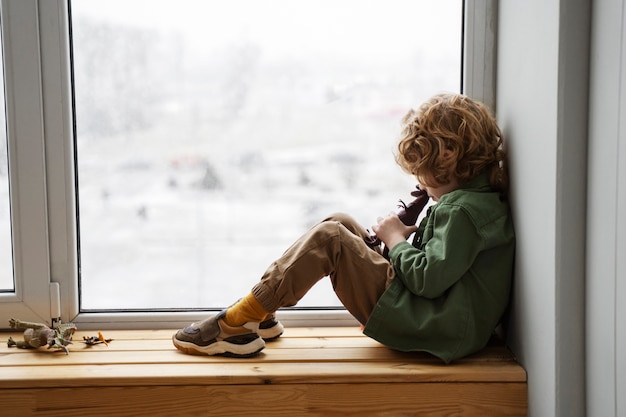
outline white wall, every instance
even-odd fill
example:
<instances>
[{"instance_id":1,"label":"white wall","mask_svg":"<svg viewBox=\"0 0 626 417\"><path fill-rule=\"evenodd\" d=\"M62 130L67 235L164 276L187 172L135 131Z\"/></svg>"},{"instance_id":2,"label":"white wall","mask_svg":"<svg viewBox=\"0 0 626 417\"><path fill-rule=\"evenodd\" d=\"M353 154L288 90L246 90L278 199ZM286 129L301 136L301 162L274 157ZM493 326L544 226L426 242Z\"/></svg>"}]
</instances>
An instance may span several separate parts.
<instances>
[{"instance_id":1,"label":"white wall","mask_svg":"<svg viewBox=\"0 0 626 417\"><path fill-rule=\"evenodd\" d=\"M556 154L557 113L556 104L558 33L558 3L554 1L531 0L500 2L499 7L498 34L497 99L498 119L508 144L513 210L517 238L516 267L510 341L512 347L528 374L529 416L549 416L548 411L555 409L555 370L554 361L555 339L554 325L555 319L555 198L556 176L555 166ZM540 16L536 10L543 10Z\"/></svg>"},{"instance_id":2,"label":"white wall","mask_svg":"<svg viewBox=\"0 0 626 417\"><path fill-rule=\"evenodd\" d=\"M626 300L626 193L626 2L622 0L596 0L594 4L592 27L591 92L590 101L588 222L587 287L587 416L626 416Z\"/></svg>"},{"instance_id":3,"label":"white wall","mask_svg":"<svg viewBox=\"0 0 626 417\"><path fill-rule=\"evenodd\" d=\"M499 2L497 107L498 119L508 141L514 217L518 243L516 255L516 276L509 342L528 373L529 416L583 416L585 408L584 375L584 339L585 231L588 58L590 0L530 0Z\"/></svg>"}]
</instances>

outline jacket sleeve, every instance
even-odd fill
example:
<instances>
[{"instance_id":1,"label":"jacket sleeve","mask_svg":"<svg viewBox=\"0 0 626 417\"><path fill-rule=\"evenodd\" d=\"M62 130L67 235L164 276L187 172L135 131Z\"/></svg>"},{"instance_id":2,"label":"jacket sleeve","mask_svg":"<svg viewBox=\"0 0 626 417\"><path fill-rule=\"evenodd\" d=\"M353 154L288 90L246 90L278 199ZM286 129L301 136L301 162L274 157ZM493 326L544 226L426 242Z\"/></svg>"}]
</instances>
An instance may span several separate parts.
<instances>
[{"instance_id":1,"label":"jacket sleeve","mask_svg":"<svg viewBox=\"0 0 626 417\"><path fill-rule=\"evenodd\" d=\"M414 294L428 298L436 298L442 295L469 270L479 252L484 245L474 223L469 215L462 207L455 205L445 205L438 208L431 213L430 225L427 226L427 233L430 226L432 230L421 248L416 248L406 241L395 246L389 253L396 272L396 279L401 280L405 287Z\"/></svg>"}]
</instances>

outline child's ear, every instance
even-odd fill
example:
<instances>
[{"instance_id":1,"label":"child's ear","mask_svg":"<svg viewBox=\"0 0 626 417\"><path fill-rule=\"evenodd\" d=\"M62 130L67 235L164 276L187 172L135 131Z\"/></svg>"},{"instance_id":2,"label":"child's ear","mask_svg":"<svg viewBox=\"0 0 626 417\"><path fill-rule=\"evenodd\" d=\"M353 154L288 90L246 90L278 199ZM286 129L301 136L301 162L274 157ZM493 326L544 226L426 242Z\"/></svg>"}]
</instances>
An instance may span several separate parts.
<instances>
[{"instance_id":1,"label":"child's ear","mask_svg":"<svg viewBox=\"0 0 626 417\"><path fill-rule=\"evenodd\" d=\"M457 157L458 159L458 157L457 153L452 150L448 149L447 149L443 151L441 162L442 160L442 165L446 167L448 174L452 174L455 170L458 163Z\"/></svg>"},{"instance_id":2,"label":"child's ear","mask_svg":"<svg viewBox=\"0 0 626 417\"><path fill-rule=\"evenodd\" d=\"M448 160L452 158L453 158L454 154L452 150L448 149L446 149L445 151L444 149L443 156L444 160Z\"/></svg>"},{"instance_id":3,"label":"child's ear","mask_svg":"<svg viewBox=\"0 0 626 417\"><path fill-rule=\"evenodd\" d=\"M450 166L454 164L456 159L455 156L454 152L449 149L445 149L447 150L443 151L442 160L446 166Z\"/></svg>"}]
</instances>

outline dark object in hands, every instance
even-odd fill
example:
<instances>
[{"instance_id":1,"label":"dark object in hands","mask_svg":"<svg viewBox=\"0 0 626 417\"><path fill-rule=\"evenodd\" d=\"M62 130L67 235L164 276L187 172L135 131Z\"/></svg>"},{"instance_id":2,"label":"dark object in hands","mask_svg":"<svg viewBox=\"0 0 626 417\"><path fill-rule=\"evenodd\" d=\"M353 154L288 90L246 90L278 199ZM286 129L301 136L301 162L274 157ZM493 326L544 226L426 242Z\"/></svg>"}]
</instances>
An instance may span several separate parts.
<instances>
[{"instance_id":1,"label":"dark object in hands","mask_svg":"<svg viewBox=\"0 0 626 417\"><path fill-rule=\"evenodd\" d=\"M408 226L415 225L420 214L428 202L429 200L429 196L425 190L420 189L418 184L416 187L416 191L411 192L411 195L416 198L410 203L406 204L401 200L399 200L399 210L397 214L402 223ZM374 235L364 239L367 245L373 248L379 246L381 243L380 239ZM388 250L386 247L383 254L388 259Z\"/></svg>"},{"instance_id":2,"label":"dark object in hands","mask_svg":"<svg viewBox=\"0 0 626 417\"><path fill-rule=\"evenodd\" d=\"M408 226L415 225L420 214L428 202L429 201L429 197L426 191L419 188L419 186L416 186L416 191L411 192L411 195L416 198L407 205L401 199L400 202L398 214L400 219L404 224Z\"/></svg>"}]
</instances>

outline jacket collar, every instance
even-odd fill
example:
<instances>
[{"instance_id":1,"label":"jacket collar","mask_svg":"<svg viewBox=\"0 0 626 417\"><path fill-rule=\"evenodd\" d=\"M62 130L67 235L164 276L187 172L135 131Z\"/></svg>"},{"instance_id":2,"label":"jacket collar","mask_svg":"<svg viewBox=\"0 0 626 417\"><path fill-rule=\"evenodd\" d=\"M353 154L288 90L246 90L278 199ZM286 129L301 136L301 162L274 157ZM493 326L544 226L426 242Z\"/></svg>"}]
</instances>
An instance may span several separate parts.
<instances>
[{"instance_id":1,"label":"jacket collar","mask_svg":"<svg viewBox=\"0 0 626 417\"><path fill-rule=\"evenodd\" d=\"M473 190L477 191L486 192L492 191L489 182L489 178L488 173L484 172L477 176L467 182L458 189L467 190Z\"/></svg>"}]
</instances>

